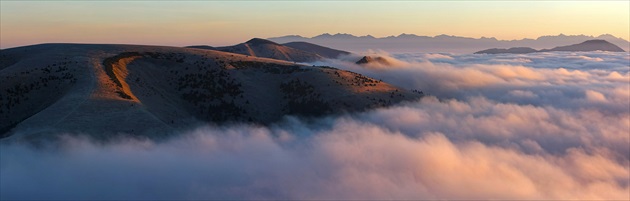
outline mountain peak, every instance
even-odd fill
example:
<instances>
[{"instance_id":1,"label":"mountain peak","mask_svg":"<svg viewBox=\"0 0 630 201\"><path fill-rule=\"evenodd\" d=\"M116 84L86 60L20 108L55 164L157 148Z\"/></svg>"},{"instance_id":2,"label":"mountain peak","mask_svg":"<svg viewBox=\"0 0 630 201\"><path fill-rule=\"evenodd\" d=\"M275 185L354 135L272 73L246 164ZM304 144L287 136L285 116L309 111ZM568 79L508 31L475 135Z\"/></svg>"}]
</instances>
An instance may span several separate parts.
<instances>
[{"instance_id":1,"label":"mountain peak","mask_svg":"<svg viewBox=\"0 0 630 201\"><path fill-rule=\"evenodd\" d=\"M605 43L603 44L609 43L608 41L600 39L596 39L592 40L588 40L582 43L583 44L600 44Z\"/></svg>"},{"instance_id":2,"label":"mountain peak","mask_svg":"<svg viewBox=\"0 0 630 201\"><path fill-rule=\"evenodd\" d=\"M319 35L318 35L314 37L311 38L324 38L334 36L328 33L324 33Z\"/></svg>"},{"instance_id":3,"label":"mountain peak","mask_svg":"<svg viewBox=\"0 0 630 201\"><path fill-rule=\"evenodd\" d=\"M409 34L403 33L397 36L398 37L402 37L400 38L405 37L418 37L418 35L413 34Z\"/></svg>"},{"instance_id":4,"label":"mountain peak","mask_svg":"<svg viewBox=\"0 0 630 201\"><path fill-rule=\"evenodd\" d=\"M338 33L333 36L353 36L355 35L344 33Z\"/></svg>"},{"instance_id":5,"label":"mountain peak","mask_svg":"<svg viewBox=\"0 0 630 201\"><path fill-rule=\"evenodd\" d=\"M618 38L611 34L606 33L608 34L602 34L596 37L599 38L616 38L614 39Z\"/></svg>"},{"instance_id":6,"label":"mountain peak","mask_svg":"<svg viewBox=\"0 0 630 201\"><path fill-rule=\"evenodd\" d=\"M285 46L269 40L258 38L254 38L246 42L231 46L220 47L216 47L215 50L257 57L269 58L288 61L297 62L311 62L316 61L322 58L321 56L316 54L317 53L308 52L293 48Z\"/></svg>"},{"instance_id":7,"label":"mountain peak","mask_svg":"<svg viewBox=\"0 0 630 201\"><path fill-rule=\"evenodd\" d=\"M387 59L380 56L373 57L371 56L365 56L356 62L355 63L360 65L367 64L377 63L382 65L386 65L387 66L391 64Z\"/></svg>"},{"instance_id":8,"label":"mountain peak","mask_svg":"<svg viewBox=\"0 0 630 201\"><path fill-rule=\"evenodd\" d=\"M375 37L371 35L367 34L369 35L361 36L359 37L361 38L365 38L374 39Z\"/></svg>"},{"instance_id":9,"label":"mountain peak","mask_svg":"<svg viewBox=\"0 0 630 201\"><path fill-rule=\"evenodd\" d=\"M246 42L247 44L256 45L262 45L266 44L273 45L279 45L279 44L269 40L258 38L253 38Z\"/></svg>"},{"instance_id":10,"label":"mountain peak","mask_svg":"<svg viewBox=\"0 0 630 201\"><path fill-rule=\"evenodd\" d=\"M313 37L312 38L344 38L357 38L357 36L351 35L353 34L341 33L337 33L333 35L332 35L328 33L326 33ZM365 35L364 37L366 37Z\"/></svg>"},{"instance_id":11,"label":"mountain peak","mask_svg":"<svg viewBox=\"0 0 630 201\"><path fill-rule=\"evenodd\" d=\"M293 34L295 35L291 35L281 36L284 37L304 37L300 35L297 35Z\"/></svg>"},{"instance_id":12,"label":"mountain peak","mask_svg":"<svg viewBox=\"0 0 630 201\"><path fill-rule=\"evenodd\" d=\"M455 36L444 34L439 34L441 35L436 35L435 38L448 38L453 37Z\"/></svg>"},{"instance_id":13,"label":"mountain peak","mask_svg":"<svg viewBox=\"0 0 630 201\"><path fill-rule=\"evenodd\" d=\"M555 47L549 50L540 50L543 51L600 51L621 52L625 52L623 49L605 40L597 39L593 40L588 40L581 43L572 45Z\"/></svg>"},{"instance_id":14,"label":"mountain peak","mask_svg":"<svg viewBox=\"0 0 630 201\"><path fill-rule=\"evenodd\" d=\"M502 53L523 54L537 52L565 51L572 52L597 51L623 52L625 52L623 49L605 40L597 39L592 40L588 40L577 44L556 47L551 49L545 49L538 51L534 49L526 47L520 47L505 49L501 49L495 48L479 51L474 54L498 54Z\"/></svg>"}]
</instances>

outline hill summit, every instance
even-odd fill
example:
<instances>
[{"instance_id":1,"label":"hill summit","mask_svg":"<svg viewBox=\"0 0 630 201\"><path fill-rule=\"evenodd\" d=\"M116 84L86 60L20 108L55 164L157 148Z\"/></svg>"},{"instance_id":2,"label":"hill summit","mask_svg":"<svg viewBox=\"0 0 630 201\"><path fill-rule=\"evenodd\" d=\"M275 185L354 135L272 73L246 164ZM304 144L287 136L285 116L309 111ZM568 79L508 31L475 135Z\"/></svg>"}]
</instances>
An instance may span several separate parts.
<instances>
[{"instance_id":1,"label":"hill summit","mask_svg":"<svg viewBox=\"0 0 630 201\"><path fill-rule=\"evenodd\" d=\"M493 48L475 52L475 54L500 54L504 53L517 54L522 54L540 52L547 52L560 51L575 52L598 51L621 52L625 52L623 49L605 40L601 40L588 40L581 43L565 46L561 46L550 49L535 50L535 49L527 47L518 47L506 49Z\"/></svg>"},{"instance_id":2,"label":"hill summit","mask_svg":"<svg viewBox=\"0 0 630 201\"><path fill-rule=\"evenodd\" d=\"M316 53L302 50L294 48L279 44L275 42L269 40L258 38L253 38L243 43L231 46L219 47L215 47L199 45L195 46L188 46L188 48L204 49L209 50L215 50L257 57L276 59L281 60L295 62L312 62L320 60L324 58Z\"/></svg>"},{"instance_id":3,"label":"hill summit","mask_svg":"<svg viewBox=\"0 0 630 201\"><path fill-rule=\"evenodd\" d=\"M258 38L253 38L244 43L254 45L275 45L280 46L280 44L274 42L269 40Z\"/></svg>"},{"instance_id":4,"label":"hill summit","mask_svg":"<svg viewBox=\"0 0 630 201\"><path fill-rule=\"evenodd\" d=\"M625 51L621 48L605 40L587 40L587 41L577 44L565 46L561 46L553 48L548 50L546 49L540 50L540 52L555 51L574 51L572 52L579 51L600 51L619 52L623 52Z\"/></svg>"},{"instance_id":5,"label":"hill summit","mask_svg":"<svg viewBox=\"0 0 630 201\"><path fill-rule=\"evenodd\" d=\"M218 47L213 47L205 45L188 46L188 48L204 49L209 50L215 50L252 56L296 62L313 62L327 58L334 59L344 55L348 55L352 53L346 51L338 50L306 42L292 42L281 44L268 40L259 38L253 38L243 43L232 46Z\"/></svg>"},{"instance_id":6,"label":"hill summit","mask_svg":"<svg viewBox=\"0 0 630 201\"><path fill-rule=\"evenodd\" d=\"M374 64L374 63L383 65L387 66L391 64L386 58L379 56L374 57L370 56L365 56L356 62L354 63L362 65L363 64Z\"/></svg>"},{"instance_id":7,"label":"hill summit","mask_svg":"<svg viewBox=\"0 0 630 201\"><path fill-rule=\"evenodd\" d=\"M334 49L314 44L305 42L290 42L288 43L284 43L283 45L297 49L309 52L315 53L321 56L326 58L335 59L341 56L352 54L350 52Z\"/></svg>"}]
</instances>

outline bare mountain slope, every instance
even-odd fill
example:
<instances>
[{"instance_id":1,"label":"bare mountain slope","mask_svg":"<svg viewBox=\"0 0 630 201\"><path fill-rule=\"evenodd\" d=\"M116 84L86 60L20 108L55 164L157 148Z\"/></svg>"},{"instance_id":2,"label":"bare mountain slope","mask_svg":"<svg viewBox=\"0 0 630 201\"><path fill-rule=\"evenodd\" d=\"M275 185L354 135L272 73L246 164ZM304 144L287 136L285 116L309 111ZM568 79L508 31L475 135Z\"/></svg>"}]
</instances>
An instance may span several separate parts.
<instances>
[{"instance_id":1,"label":"bare mountain slope","mask_svg":"<svg viewBox=\"0 0 630 201\"><path fill-rule=\"evenodd\" d=\"M243 43L232 46L222 47L217 47L214 49L221 51L234 53L258 57L269 58L287 61L298 62L312 62L325 58L315 53L310 52L297 49L289 47L267 40L258 38L255 38Z\"/></svg>"},{"instance_id":2,"label":"bare mountain slope","mask_svg":"<svg viewBox=\"0 0 630 201\"><path fill-rule=\"evenodd\" d=\"M205 45L197 45L195 46L187 46L187 48L205 49L208 50L216 50L216 48L211 46Z\"/></svg>"},{"instance_id":3,"label":"bare mountain slope","mask_svg":"<svg viewBox=\"0 0 630 201\"><path fill-rule=\"evenodd\" d=\"M401 101L418 99L421 95L355 73L328 67L316 67L299 65L289 62L210 50L200 50L187 48L148 46L118 45L46 44L8 49L0 51L0 80L4 80L0 86L0 134L11 139L37 138L54 133L87 133L99 138L108 138L121 133L140 136L159 137L200 123L251 122L266 124L280 120L284 115L314 116L362 110L390 105Z\"/></svg>"},{"instance_id":4,"label":"bare mountain slope","mask_svg":"<svg viewBox=\"0 0 630 201\"><path fill-rule=\"evenodd\" d=\"M288 42L290 43L286 43L282 44L282 45L301 50L308 52L314 53L326 58L336 59L337 58L341 56L350 54L350 52L339 50L334 49L314 44L305 42Z\"/></svg>"},{"instance_id":5,"label":"bare mountain slope","mask_svg":"<svg viewBox=\"0 0 630 201\"><path fill-rule=\"evenodd\" d=\"M386 66L392 65L391 64L386 58L379 56L371 57L373 56L364 56L359 60L354 63L361 65L364 64L374 64L374 63Z\"/></svg>"}]
</instances>

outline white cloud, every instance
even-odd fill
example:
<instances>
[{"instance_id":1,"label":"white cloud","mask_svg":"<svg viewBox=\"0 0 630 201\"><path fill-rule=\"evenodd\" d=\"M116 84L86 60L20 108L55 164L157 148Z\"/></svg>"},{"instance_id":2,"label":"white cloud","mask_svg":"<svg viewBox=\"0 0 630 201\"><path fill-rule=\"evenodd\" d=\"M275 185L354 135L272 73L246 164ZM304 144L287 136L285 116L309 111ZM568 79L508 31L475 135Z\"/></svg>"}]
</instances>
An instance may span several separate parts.
<instances>
[{"instance_id":1,"label":"white cloud","mask_svg":"<svg viewBox=\"0 0 630 201\"><path fill-rule=\"evenodd\" d=\"M524 90L512 90L508 92L510 93L509 94L518 98L538 98L539 96L534 93L530 91Z\"/></svg>"},{"instance_id":2,"label":"white cloud","mask_svg":"<svg viewBox=\"0 0 630 201\"><path fill-rule=\"evenodd\" d=\"M344 61L331 61L332 66L353 70L409 88L420 89L433 95L418 101L361 113L326 117L305 122L292 117L272 126L236 125L221 127L201 127L169 140L119 139L108 143L96 142L80 137L65 137L55 146L34 147L17 143L0 145L0 199L260 199L580 199L630 199L630 79L626 54L598 53L551 53L524 55L444 55L416 54L394 55L400 62L397 67L380 69L366 68Z\"/></svg>"},{"instance_id":3,"label":"white cloud","mask_svg":"<svg viewBox=\"0 0 630 201\"><path fill-rule=\"evenodd\" d=\"M605 96L601 93L593 90L586 90L585 93L586 98L588 101L595 102L607 102L607 100Z\"/></svg>"}]
</instances>

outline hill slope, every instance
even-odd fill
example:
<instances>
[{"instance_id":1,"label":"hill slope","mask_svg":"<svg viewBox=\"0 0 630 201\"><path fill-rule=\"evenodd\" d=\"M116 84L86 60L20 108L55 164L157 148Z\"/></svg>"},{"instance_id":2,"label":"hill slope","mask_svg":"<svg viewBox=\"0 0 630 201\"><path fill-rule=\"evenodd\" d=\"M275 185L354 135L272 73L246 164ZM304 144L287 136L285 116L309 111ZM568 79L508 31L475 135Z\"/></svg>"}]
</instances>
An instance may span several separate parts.
<instances>
[{"instance_id":1,"label":"hill slope","mask_svg":"<svg viewBox=\"0 0 630 201\"><path fill-rule=\"evenodd\" d=\"M222 47L215 47L215 50L251 56L275 59L287 61L298 62L312 62L325 58L315 53L305 51L289 47L264 39L255 38L243 43L232 46Z\"/></svg>"},{"instance_id":2,"label":"hill slope","mask_svg":"<svg viewBox=\"0 0 630 201\"><path fill-rule=\"evenodd\" d=\"M314 44L305 42L288 42L290 43L286 43L282 44L282 45L293 48L308 52L314 53L326 58L330 58L333 59L337 58L341 56L350 54L350 52L339 50L334 49Z\"/></svg>"},{"instance_id":3,"label":"hill slope","mask_svg":"<svg viewBox=\"0 0 630 201\"><path fill-rule=\"evenodd\" d=\"M387 66L391 65L391 63L385 58L378 56L374 57L370 56L364 56L359 60L354 63L361 65L364 64L374 64L374 63Z\"/></svg>"},{"instance_id":4,"label":"hill slope","mask_svg":"<svg viewBox=\"0 0 630 201\"><path fill-rule=\"evenodd\" d=\"M13 139L36 138L57 133L88 133L98 138L109 138L120 133L152 137L159 137L193 125L208 122L220 123L229 122L251 122L267 124L280 120L284 115L317 116L342 112L351 112L390 105L401 101L417 99L420 95L359 74L328 67L315 67L299 65L289 62L210 50L200 50L188 48L150 46L117 45L46 44L0 50L0 109L0 135Z\"/></svg>"},{"instance_id":5,"label":"hill slope","mask_svg":"<svg viewBox=\"0 0 630 201\"><path fill-rule=\"evenodd\" d=\"M186 46L186 48L192 48L201 49L212 50L216 50L216 48L211 46L205 45L198 45L194 46Z\"/></svg>"}]
</instances>

